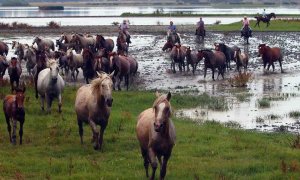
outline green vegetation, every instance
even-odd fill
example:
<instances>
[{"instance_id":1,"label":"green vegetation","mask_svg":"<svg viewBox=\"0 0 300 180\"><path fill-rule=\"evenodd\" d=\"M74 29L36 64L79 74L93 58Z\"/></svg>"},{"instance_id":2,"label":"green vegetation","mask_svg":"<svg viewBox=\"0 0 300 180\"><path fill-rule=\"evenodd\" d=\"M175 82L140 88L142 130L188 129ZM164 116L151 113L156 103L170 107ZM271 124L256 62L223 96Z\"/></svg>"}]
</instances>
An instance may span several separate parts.
<instances>
[{"instance_id":1,"label":"green vegetation","mask_svg":"<svg viewBox=\"0 0 300 180\"><path fill-rule=\"evenodd\" d=\"M254 95L253 94L246 92L242 93L235 93L234 95L237 99L239 102L245 102L250 101L250 97Z\"/></svg>"},{"instance_id":2,"label":"green vegetation","mask_svg":"<svg viewBox=\"0 0 300 180\"><path fill-rule=\"evenodd\" d=\"M289 117L296 118L296 119L300 117L300 111L292 111L289 113Z\"/></svg>"},{"instance_id":3,"label":"green vegetation","mask_svg":"<svg viewBox=\"0 0 300 180\"><path fill-rule=\"evenodd\" d=\"M257 101L258 102L258 106L261 108L266 108L270 107L270 100L266 98L263 98Z\"/></svg>"},{"instance_id":4,"label":"green vegetation","mask_svg":"<svg viewBox=\"0 0 300 180\"><path fill-rule=\"evenodd\" d=\"M84 128L84 145L81 145L74 110L74 100L77 87L67 87L63 95L63 114L58 114L57 109L57 102L53 103L52 114L48 115L41 111L39 100L34 99L33 88L27 88L26 97L26 119L24 127L24 144L14 146L9 143L7 130L2 111L2 103L0 103L0 133L0 179L145 179L144 167L135 133L136 117L145 109L151 107L155 97L153 92L113 92L114 102L111 117L104 136L104 146L102 151L94 151L91 142L91 130L87 124ZM207 122L200 126L187 120L173 118L176 127L177 139L168 167L167 179L300 179L300 162L299 143L292 134L280 133L261 133L227 128L217 122ZM193 98L177 95L173 95L171 102L174 109L187 108L199 105L203 102L197 102L198 97ZM0 98L9 92L9 86L0 87Z\"/></svg>"},{"instance_id":5,"label":"green vegetation","mask_svg":"<svg viewBox=\"0 0 300 180\"><path fill-rule=\"evenodd\" d=\"M21 0L4 0L1 5L4 6L28 6L29 5L27 1Z\"/></svg>"},{"instance_id":6,"label":"green vegetation","mask_svg":"<svg viewBox=\"0 0 300 180\"><path fill-rule=\"evenodd\" d=\"M253 32L262 31L278 31L287 32L300 31L300 20L273 20L270 22L270 26L267 28L266 29L266 24L261 22L260 24L260 28L258 27L254 27L256 21L251 20L250 23ZM220 31L238 31L241 29L242 25L242 23L241 22L237 22L235 23L223 25L215 25L207 26L208 31L209 30Z\"/></svg>"}]
</instances>

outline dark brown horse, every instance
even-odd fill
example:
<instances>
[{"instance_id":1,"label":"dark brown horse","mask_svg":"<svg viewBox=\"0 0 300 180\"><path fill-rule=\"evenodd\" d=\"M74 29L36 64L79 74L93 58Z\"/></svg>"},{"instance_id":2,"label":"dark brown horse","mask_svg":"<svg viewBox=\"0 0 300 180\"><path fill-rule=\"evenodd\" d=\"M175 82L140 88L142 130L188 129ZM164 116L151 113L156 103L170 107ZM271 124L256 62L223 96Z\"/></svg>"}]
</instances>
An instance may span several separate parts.
<instances>
[{"instance_id":1,"label":"dark brown horse","mask_svg":"<svg viewBox=\"0 0 300 180\"><path fill-rule=\"evenodd\" d=\"M132 57L128 56L126 56L126 59L129 61L130 65L130 75L131 75L135 76L137 72L138 68L138 63L136 59Z\"/></svg>"},{"instance_id":2,"label":"dark brown horse","mask_svg":"<svg viewBox=\"0 0 300 180\"><path fill-rule=\"evenodd\" d=\"M20 137L20 144L22 144L23 129L23 125L25 120L25 112L24 107L25 91L26 89L24 84L22 88L17 88L15 89L16 93L15 95L8 95L4 98L3 105L3 109L6 120L7 125L7 129L9 133L9 137L10 141L13 145L16 145L16 135L17 121L21 122L20 123L19 135ZM11 136L11 127L10 120L13 124L13 131Z\"/></svg>"},{"instance_id":3,"label":"dark brown horse","mask_svg":"<svg viewBox=\"0 0 300 180\"><path fill-rule=\"evenodd\" d=\"M83 62L83 68L82 66L83 74L87 84L89 83L89 79L91 79L95 77L96 73L94 70L94 66L96 61L95 60L94 54L93 54L92 50L88 49L89 48L84 48L82 52Z\"/></svg>"},{"instance_id":4,"label":"dark brown horse","mask_svg":"<svg viewBox=\"0 0 300 180\"><path fill-rule=\"evenodd\" d=\"M266 17L262 17L261 15L259 16L255 16L255 17L257 21L255 25L256 28L257 24L259 28L260 26L259 27L260 21L261 21L268 24L267 25L266 27L268 27L270 23L271 18L273 17L275 20L276 16L275 13L272 12L272 13L266 15Z\"/></svg>"},{"instance_id":5,"label":"dark brown horse","mask_svg":"<svg viewBox=\"0 0 300 180\"><path fill-rule=\"evenodd\" d=\"M152 107L145 110L139 115L137 124L136 129L137 138L139 142L141 151L144 161L144 165L146 173L147 178L149 177L148 170L149 162L153 170L152 171L151 180L155 179L155 173L158 166L157 159L161 166L160 173L160 179L164 179L167 169L167 164L172 152L172 150L175 144L176 136L175 127L171 119L170 120L172 110L170 102L171 96L170 92L166 95L161 95L156 92L156 99Z\"/></svg>"},{"instance_id":6,"label":"dark brown horse","mask_svg":"<svg viewBox=\"0 0 300 180\"><path fill-rule=\"evenodd\" d=\"M231 69L230 62L230 61L234 61L234 51L240 49L236 46L230 47L223 43L214 43L215 49L216 51L220 51L223 52L226 58L226 66L227 70Z\"/></svg>"},{"instance_id":7,"label":"dark brown horse","mask_svg":"<svg viewBox=\"0 0 300 180\"><path fill-rule=\"evenodd\" d=\"M198 64L201 60L197 54L199 52L192 52L191 48L189 47L187 47L186 54L186 59L187 65L186 63L187 69L188 72L189 70L189 65L193 66L192 67L193 74L195 74L195 70L196 70Z\"/></svg>"},{"instance_id":8,"label":"dark brown horse","mask_svg":"<svg viewBox=\"0 0 300 180\"><path fill-rule=\"evenodd\" d=\"M39 72L46 68L47 68L47 59L45 51L36 50L36 71L34 75L35 90L36 98L37 100L38 98L37 84L38 76Z\"/></svg>"},{"instance_id":9,"label":"dark brown horse","mask_svg":"<svg viewBox=\"0 0 300 180\"><path fill-rule=\"evenodd\" d=\"M218 70L218 74L217 79L221 73L221 75L224 80L224 75L226 67L226 58L223 52L218 51L214 52L210 50L201 50L199 51L198 52L198 56L201 60L202 58L206 59L204 61L205 68L204 66L204 79L206 76L207 70L209 67L212 71L212 79L215 80L214 75L216 67Z\"/></svg>"},{"instance_id":10,"label":"dark brown horse","mask_svg":"<svg viewBox=\"0 0 300 180\"><path fill-rule=\"evenodd\" d=\"M171 63L171 69L173 69L173 73L176 73L175 66L176 63L178 63L180 73L181 71L182 73L182 68L183 66L183 71L185 71L185 64L184 62L186 54L186 47L184 46L179 45L181 44L177 44L172 48L170 57L172 62Z\"/></svg>"},{"instance_id":11,"label":"dark brown horse","mask_svg":"<svg viewBox=\"0 0 300 180\"><path fill-rule=\"evenodd\" d=\"M0 55L0 79L2 79L4 75L6 70L9 65L7 61L5 56Z\"/></svg>"},{"instance_id":12,"label":"dark brown horse","mask_svg":"<svg viewBox=\"0 0 300 180\"><path fill-rule=\"evenodd\" d=\"M0 42L0 55L2 55L3 57L3 55L7 56L9 49L8 45L5 43L1 41Z\"/></svg>"},{"instance_id":13,"label":"dark brown horse","mask_svg":"<svg viewBox=\"0 0 300 180\"><path fill-rule=\"evenodd\" d=\"M18 61L16 57L12 57L8 68L8 71L10 79L11 88L11 92L13 92L14 87L14 83L16 83L16 87L19 87L19 81L22 71L22 70L21 66L20 61Z\"/></svg>"},{"instance_id":14,"label":"dark brown horse","mask_svg":"<svg viewBox=\"0 0 300 180\"><path fill-rule=\"evenodd\" d=\"M117 52L118 54L122 54L127 55L128 53L129 44L127 43L126 39L126 35L121 31L120 30L119 35L117 39Z\"/></svg>"},{"instance_id":15,"label":"dark brown horse","mask_svg":"<svg viewBox=\"0 0 300 180\"><path fill-rule=\"evenodd\" d=\"M114 41L111 39L106 39L101 35L96 35L96 45L95 43L96 49L106 48L104 49L108 52L112 52L114 48Z\"/></svg>"},{"instance_id":16,"label":"dark brown horse","mask_svg":"<svg viewBox=\"0 0 300 180\"><path fill-rule=\"evenodd\" d=\"M273 72L275 69L274 62L278 61L281 69L282 74L283 73L282 64L283 59L282 55L281 50L280 48L276 47L271 48L265 44L261 44L258 46L259 52L259 56L261 56L263 61L264 69L265 70L267 63L268 65L267 71L270 67L272 64Z\"/></svg>"},{"instance_id":17,"label":"dark brown horse","mask_svg":"<svg viewBox=\"0 0 300 180\"><path fill-rule=\"evenodd\" d=\"M130 62L128 61L126 56L122 56L117 54L117 53L114 52L109 54L110 66L112 71L114 71L114 79L113 77L114 84L113 88L115 89L115 85L117 85L119 91L121 89L120 85L123 79L124 76L125 80L125 85L128 91L129 84L130 66Z\"/></svg>"},{"instance_id":18,"label":"dark brown horse","mask_svg":"<svg viewBox=\"0 0 300 180\"><path fill-rule=\"evenodd\" d=\"M172 44L174 43L170 40L168 40L164 45L162 49L164 51L168 50L172 50L172 48L173 48L175 44Z\"/></svg>"}]
</instances>

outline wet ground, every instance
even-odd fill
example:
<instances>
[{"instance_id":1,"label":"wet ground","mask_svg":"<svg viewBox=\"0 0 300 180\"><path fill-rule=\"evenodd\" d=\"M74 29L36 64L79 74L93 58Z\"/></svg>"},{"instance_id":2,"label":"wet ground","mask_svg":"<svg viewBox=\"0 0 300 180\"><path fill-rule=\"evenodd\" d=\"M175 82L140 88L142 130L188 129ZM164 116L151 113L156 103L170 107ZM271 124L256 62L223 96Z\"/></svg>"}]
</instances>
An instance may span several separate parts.
<instances>
[{"instance_id":1,"label":"wet ground","mask_svg":"<svg viewBox=\"0 0 300 180\"><path fill-rule=\"evenodd\" d=\"M300 52L299 48L300 42L300 33L284 33L270 32L266 33L253 33L254 37L250 39L250 45L244 45L244 41L240 38L239 33L208 33L204 43L199 43L195 38L193 34L181 34L182 44L190 46L194 49L213 48L213 42L225 42L231 46L236 45L250 54L249 71L253 73L254 80L249 84L247 88L239 89L231 87L228 82L228 78L237 73L233 70L226 74L225 80L212 81L211 74L209 71L205 80L203 76L203 62L199 65L195 76L190 72L186 72L173 74L170 70L170 63L169 52L162 52L161 48L166 41L165 36L157 35L132 35L132 43L129 49L130 55L136 58L139 63L139 74L134 80L134 88L150 90L154 89L167 90L174 92L201 93L207 93L211 95L225 97L229 108L227 111L215 111L199 108L184 110L176 113L177 116L184 116L199 122L206 120L213 120L223 122L229 124L234 124L246 129L254 129L263 131L286 130L294 132L299 132L300 125L299 118L290 117L289 113L293 111L300 111L300 77ZM261 58L257 57L257 48L260 43L265 43L271 46L277 46L282 48L284 56L283 67L285 73L280 73L279 64L275 63L275 73L263 73ZM0 39L10 43L13 40L18 40L23 43L32 43L33 36L28 36L18 37L16 36L9 39ZM257 101L267 96L270 100L270 107L266 108L260 108ZM243 102L239 101L237 97L240 94L248 97ZM55 40L59 36L47 36ZM65 77L66 81L70 81L69 77ZM14 53L10 50L9 57ZM235 67L234 63L230 64ZM117 38L113 37L114 41Z\"/></svg>"}]
</instances>

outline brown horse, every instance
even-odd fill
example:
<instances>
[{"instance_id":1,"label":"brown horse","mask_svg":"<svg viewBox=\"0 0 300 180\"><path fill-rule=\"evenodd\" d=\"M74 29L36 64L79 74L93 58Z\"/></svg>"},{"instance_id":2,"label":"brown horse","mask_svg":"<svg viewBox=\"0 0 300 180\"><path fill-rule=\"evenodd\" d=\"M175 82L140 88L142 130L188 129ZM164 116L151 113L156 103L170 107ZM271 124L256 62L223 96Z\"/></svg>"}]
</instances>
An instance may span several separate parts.
<instances>
[{"instance_id":1,"label":"brown horse","mask_svg":"<svg viewBox=\"0 0 300 180\"><path fill-rule=\"evenodd\" d=\"M7 61L5 56L0 55L0 79L2 79L4 75L6 70L9 65Z\"/></svg>"},{"instance_id":2,"label":"brown horse","mask_svg":"<svg viewBox=\"0 0 300 180\"><path fill-rule=\"evenodd\" d=\"M114 71L114 84L113 89L115 89L115 85L117 85L119 91L120 89L121 91L121 83L123 79L124 76L125 80L125 85L128 91L129 84L130 66L130 62L128 61L126 56L118 55L118 54L114 52L109 54L110 66L112 71Z\"/></svg>"},{"instance_id":3,"label":"brown horse","mask_svg":"<svg viewBox=\"0 0 300 180\"><path fill-rule=\"evenodd\" d=\"M271 48L265 44L260 44L258 47L259 51L259 55L257 56L261 56L263 61L264 69L265 70L267 63L268 65L267 71L270 67L272 64L273 72L275 69L274 62L278 61L281 69L281 73L283 73L284 72L282 68L282 63L283 59L282 55L281 50L280 48L276 47Z\"/></svg>"},{"instance_id":4,"label":"brown horse","mask_svg":"<svg viewBox=\"0 0 300 180\"><path fill-rule=\"evenodd\" d=\"M39 72L40 72L44 69L47 68L47 59L45 51L36 50L36 68L35 66L36 70L34 76L35 89L36 99L38 99L38 95L37 84Z\"/></svg>"},{"instance_id":5,"label":"brown horse","mask_svg":"<svg viewBox=\"0 0 300 180\"><path fill-rule=\"evenodd\" d=\"M101 35L96 35L96 45L95 43L96 49L106 48L104 49L108 52L112 52L114 48L114 41L111 39L106 39Z\"/></svg>"},{"instance_id":6,"label":"brown horse","mask_svg":"<svg viewBox=\"0 0 300 180\"><path fill-rule=\"evenodd\" d=\"M182 73L182 68L183 66L183 71L185 71L185 64L184 62L186 54L186 47L184 46L179 45L181 44L177 44L172 48L170 56L171 60L171 69L173 69L173 73L176 73L175 66L176 63L178 63L180 73L181 71Z\"/></svg>"},{"instance_id":7,"label":"brown horse","mask_svg":"<svg viewBox=\"0 0 300 180\"><path fill-rule=\"evenodd\" d=\"M155 173L158 165L157 162L157 158L161 166L160 173L160 179L164 179L165 175L166 175L167 163L171 155L172 150L175 143L176 138L175 127L173 123L170 118L171 114L171 106L170 102L171 96L170 92L166 95L161 95L157 93L156 94L157 99L155 101L152 108L147 109L139 115L137 124L136 129L137 138L140 144L141 151L144 161L144 165L147 177L149 176L148 169L149 163L151 164L152 170L151 180L155 179ZM163 157L163 161L161 161L161 157Z\"/></svg>"},{"instance_id":8,"label":"brown horse","mask_svg":"<svg viewBox=\"0 0 300 180\"><path fill-rule=\"evenodd\" d=\"M197 56L197 52L192 52L191 48L189 47L187 47L186 53L187 71L189 71L189 65L193 66L192 67L193 74L195 74L195 70L196 70L198 63L202 60Z\"/></svg>"},{"instance_id":9,"label":"brown horse","mask_svg":"<svg viewBox=\"0 0 300 180\"><path fill-rule=\"evenodd\" d=\"M121 31L120 30L117 40L117 52L118 54L122 54L127 55L128 53L129 44L127 43L126 39L126 35Z\"/></svg>"},{"instance_id":10,"label":"brown horse","mask_svg":"<svg viewBox=\"0 0 300 180\"><path fill-rule=\"evenodd\" d=\"M96 61L93 53L90 49L86 48L82 51L83 64L82 66L83 74L87 84L89 83L89 80L87 79L93 79L96 74L95 70L94 72L94 68L93 66L95 65Z\"/></svg>"},{"instance_id":11,"label":"brown horse","mask_svg":"<svg viewBox=\"0 0 300 180\"><path fill-rule=\"evenodd\" d=\"M164 45L162 49L164 51L168 50L172 50L172 48L173 48L175 44L172 44L174 43L170 40L168 40Z\"/></svg>"},{"instance_id":12,"label":"brown horse","mask_svg":"<svg viewBox=\"0 0 300 180\"><path fill-rule=\"evenodd\" d=\"M23 129L23 125L25 120L25 112L24 108L25 90L26 90L25 85L23 85L23 89L19 88L15 89L16 93L15 95L8 95L4 98L3 105L3 109L6 120L8 132L9 132L9 136L10 142L14 145L16 145L16 135L17 121L21 122L20 123L19 135L20 137L20 144L22 144ZM12 122L13 126L13 131L11 136L11 126L10 121Z\"/></svg>"},{"instance_id":13,"label":"brown horse","mask_svg":"<svg viewBox=\"0 0 300 180\"><path fill-rule=\"evenodd\" d=\"M206 59L204 61L205 68L204 66L204 79L206 76L207 70L209 67L212 71L212 79L215 80L214 75L215 70L217 67L218 71L218 74L217 79L221 73L222 76L224 80L224 75L226 67L226 58L223 52L217 51L214 52L210 50L201 50L199 51L198 52L198 56L201 60L202 58Z\"/></svg>"},{"instance_id":14,"label":"brown horse","mask_svg":"<svg viewBox=\"0 0 300 180\"><path fill-rule=\"evenodd\" d=\"M9 49L8 45L5 43L1 41L0 42L0 55L5 56L3 55L7 56Z\"/></svg>"},{"instance_id":15,"label":"brown horse","mask_svg":"<svg viewBox=\"0 0 300 180\"><path fill-rule=\"evenodd\" d=\"M237 49L239 50L235 50L234 57L234 58L236 62L237 69L240 73L240 67L243 67L245 72L247 69L249 58L248 54L243 53L242 54L241 49Z\"/></svg>"},{"instance_id":16,"label":"brown horse","mask_svg":"<svg viewBox=\"0 0 300 180\"><path fill-rule=\"evenodd\" d=\"M136 59L132 57L128 56L126 56L126 59L129 61L130 65L130 75L131 75L135 76L137 72L138 68L138 63Z\"/></svg>"},{"instance_id":17,"label":"brown horse","mask_svg":"<svg viewBox=\"0 0 300 180\"><path fill-rule=\"evenodd\" d=\"M16 83L16 87L19 87L19 81L22 71L20 60L19 62L17 59L18 58L12 57L8 68L8 71L10 79L11 88L11 92L13 92L14 87L14 83Z\"/></svg>"},{"instance_id":18,"label":"brown horse","mask_svg":"<svg viewBox=\"0 0 300 180\"><path fill-rule=\"evenodd\" d=\"M89 123L92 129L93 133L93 141L95 142L94 149L97 150L102 148L103 137L104 131L108 123L109 118L112 105L113 101L112 94L112 74L109 75L105 73L101 74L98 74L98 78L93 80L91 84L85 85L79 88L76 95L75 105L75 109L77 116L77 121L79 128L79 133L81 141L81 144L83 144L83 122ZM100 134L97 129L96 124L101 126Z\"/></svg>"}]
</instances>

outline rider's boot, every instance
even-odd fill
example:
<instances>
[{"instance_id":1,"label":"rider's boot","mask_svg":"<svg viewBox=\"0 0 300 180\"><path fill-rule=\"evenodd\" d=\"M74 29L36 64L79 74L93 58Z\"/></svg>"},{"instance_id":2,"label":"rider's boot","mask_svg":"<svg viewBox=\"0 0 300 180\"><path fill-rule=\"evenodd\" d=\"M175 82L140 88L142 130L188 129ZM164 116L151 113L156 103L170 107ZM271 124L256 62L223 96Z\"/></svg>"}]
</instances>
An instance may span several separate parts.
<instances>
[{"instance_id":1,"label":"rider's boot","mask_svg":"<svg viewBox=\"0 0 300 180\"><path fill-rule=\"evenodd\" d=\"M132 43L130 39L131 38L129 34L127 37L127 41L128 43Z\"/></svg>"}]
</instances>

